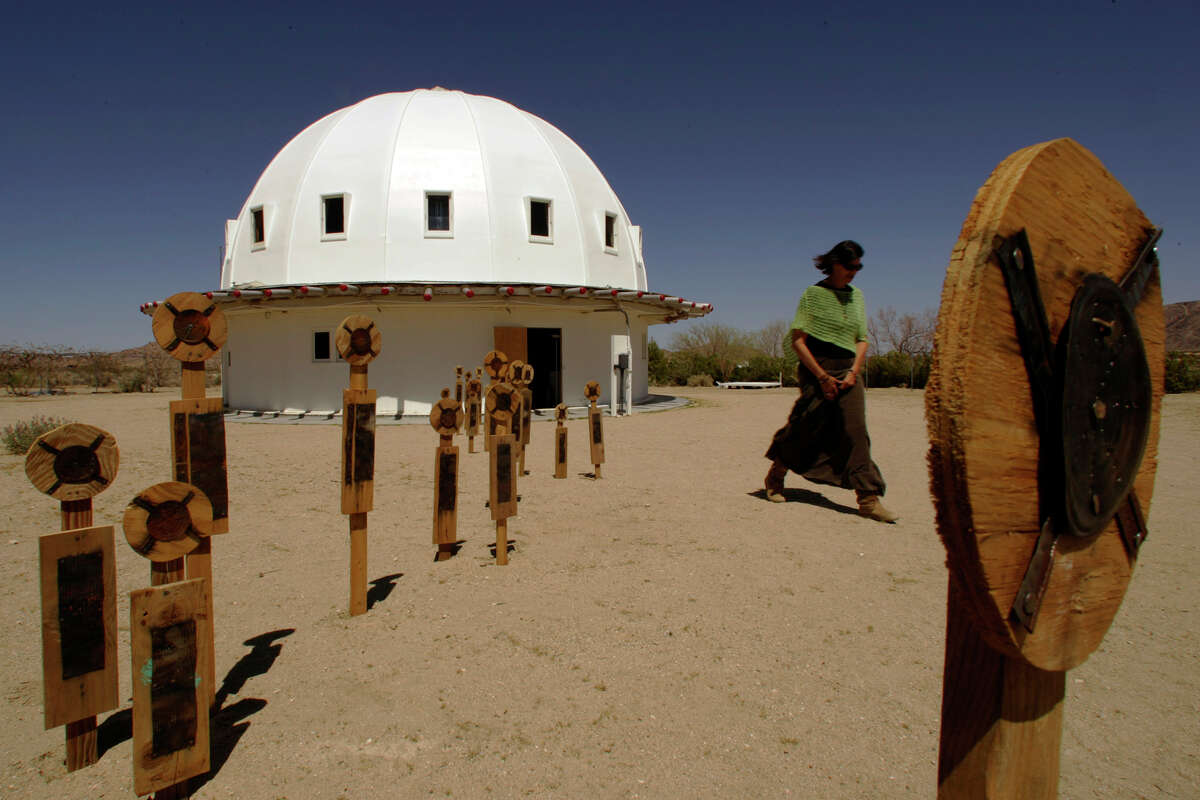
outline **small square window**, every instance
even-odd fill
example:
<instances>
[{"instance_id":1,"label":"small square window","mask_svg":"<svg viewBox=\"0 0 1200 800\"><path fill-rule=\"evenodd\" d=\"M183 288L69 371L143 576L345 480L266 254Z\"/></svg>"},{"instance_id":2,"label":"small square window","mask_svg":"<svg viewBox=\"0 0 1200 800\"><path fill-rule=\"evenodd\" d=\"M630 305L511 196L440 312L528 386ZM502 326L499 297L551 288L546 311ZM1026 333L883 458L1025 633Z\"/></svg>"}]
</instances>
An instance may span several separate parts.
<instances>
[{"instance_id":1,"label":"small square window","mask_svg":"<svg viewBox=\"0 0 1200 800\"><path fill-rule=\"evenodd\" d=\"M615 214L610 214L606 213L604 220L604 245L606 252L616 253L616 224L617 218Z\"/></svg>"},{"instance_id":2,"label":"small square window","mask_svg":"<svg viewBox=\"0 0 1200 800\"><path fill-rule=\"evenodd\" d=\"M253 239L251 244L260 250L265 245L265 219L263 207L260 206L255 208L251 209L252 230Z\"/></svg>"},{"instance_id":3,"label":"small square window","mask_svg":"<svg viewBox=\"0 0 1200 800\"><path fill-rule=\"evenodd\" d=\"M346 238L346 229L347 207L345 194L322 196L322 240L337 240Z\"/></svg>"},{"instance_id":4,"label":"small square window","mask_svg":"<svg viewBox=\"0 0 1200 800\"><path fill-rule=\"evenodd\" d=\"M529 234L531 241L548 241L552 239L552 224L551 201L547 199L541 199L529 198L528 203Z\"/></svg>"},{"instance_id":5,"label":"small square window","mask_svg":"<svg viewBox=\"0 0 1200 800\"><path fill-rule=\"evenodd\" d=\"M331 336L329 331L313 331L313 361L328 361L332 360Z\"/></svg>"},{"instance_id":6,"label":"small square window","mask_svg":"<svg viewBox=\"0 0 1200 800\"><path fill-rule=\"evenodd\" d=\"M448 192L426 192L426 210L425 231L427 238L448 238L452 236L453 213L452 194Z\"/></svg>"}]
</instances>

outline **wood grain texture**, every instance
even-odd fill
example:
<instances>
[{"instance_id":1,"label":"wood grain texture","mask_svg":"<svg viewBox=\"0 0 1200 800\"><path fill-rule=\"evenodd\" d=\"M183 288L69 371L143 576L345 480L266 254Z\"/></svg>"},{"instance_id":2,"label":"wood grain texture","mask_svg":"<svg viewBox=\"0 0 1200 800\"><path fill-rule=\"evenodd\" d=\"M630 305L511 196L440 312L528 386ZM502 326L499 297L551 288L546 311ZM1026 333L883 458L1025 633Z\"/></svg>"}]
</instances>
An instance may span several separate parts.
<instances>
[{"instance_id":1,"label":"wood grain texture","mask_svg":"<svg viewBox=\"0 0 1200 800\"><path fill-rule=\"evenodd\" d=\"M113 526L100 526L47 534L39 537L39 554L42 624L42 645L44 685L44 722L47 729L77 721L116 708L119 702L116 615L116 576Z\"/></svg>"},{"instance_id":2,"label":"wood grain texture","mask_svg":"<svg viewBox=\"0 0 1200 800\"><path fill-rule=\"evenodd\" d=\"M452 446L442 446L435 451L434 471L433 544L452 544L457 541L457 507L459 460L459 448Z\"/></svg>"},{"instance_id":3,"label":"wood grain texture","mask_svg":"<svg viewBox=\"0 0 1200 800\"><path fill-rule=\"evenodd\" d=\"M182 292L171 296L156 309L152 319L152 330L156 342L173 357L182 362L203 362L216 353L227 339L228 329L224 313L208 298L201 294L193 292Z\"/></svg>"},{"instance_id":4,"label":"wood grain texture","mask_svg":"<svg viewBox=\"0 0 1200 800\"><path fill-rule=\"evenodd\" d=\"M493 441L493 447L490 453L489 486L489 503L492 520L501 520L517 514L517 447L514 437L510 434L505 433L496 435Z\"/></svg>"},{"instance_id":5,"label":"wood grain texture","mask_svg":"<svg viewBox=\"0 0 1200 800\"><path fill-rule=\"evenodd\" d=\"M208 701L211 689L205 684L210 648L211 626L206 618L208 586L206 580L189 580L129 593L133 688L133 734L132 749L135 791L140 795L166 788L208 771L210 752Z\"/></svg>"},{"instance_id":6,"label":"wood grain texture","mask_svg":"<svg viewBox=\"0 0 1200 800\"><path fill-rule=\"evenodd\" d=\"M527 329L523 327L501 326L494 326L494 349L505 354L509 361L518 360L525 362L528 358L528 344Z\"/></svg>"},{"instance_id":7,"label":"wood grain texture","mask_svg":"<svg viewBox=\"0 0 1200 800\"><path fill-rule=\"evenodd\" d=\"M48 432L37 439L27 451L25 462L26 475L35 488L63 502L89 499L107 488L116 477L119 466L119 451L114 436L97 427L80 423L70 423Z\"/></svg>"},{"instance_id":8,"label":"wood grain texture","mask_svg":"<svg viewBox=\"0 0 1200 800\"><path fill-rule=\"evenodd\" d=\"M375 428L376 390L351 388L343 391L343 432L341 454L341 471L342 477L341 510L343 514L364 513L373 509L373 479Z\"/></svg>"},{"instance_id":9,"label":"wood grain texture","mask_svg":"<svg viewBox=\"0 0 1200 800\"><path fill-rule=\"evenodd\" d=\"M149 487L138 494L126 508L123 520L123 529L126 540L135 551L154 562L165 562L179 559L196 549L200 541L211 534L212 518L212 507L205 495L197 487L181 482L165 482Z\"/></svg>"},{"instance_id":10,"label":"wood grain texture","mask_svg":"<svg viewBox=\"0 0 1200 800\"><path fill-rule=\"evenodd\" d=\"M588 422L589 439L591 463L596 466L605 463L605 454L603 436L602 411L593 404L589 409Z\"/></svg>"},{"instance_id":11,"label":"wood grain texture","mask_svg":"<svg viewBox=\"0 0 1200 800\"><path fill-rule=\"evenodd\" d=\"M349 514L350 557L349 562L349 612L351 616L362 615L367 609L368 525L368 514L363 512Z\"/></svg>"},{"instance_id":12,"label":"wood grain texture","mask_svg":"<svg viewBox=\"0 0 1200 800\"><path fill-rule=\"evenodd\" d=\"M938 777L939 800L1050 800L1057 796L1065 672L1039 670L1017 657L1009 657L991 648L979 633L963 593L952 578L949 590Z\"/></svg>"},{"instance_id":13,"label":"wood grain texture","mask_svg":"<svg viewBox=\"0 0 1200 800\"><path fill-rule=\"evenodd\" d=\"M368 364L381 353L382 336L380 330L369 317L362 315L349 315L341 321L335 333L335 346L342 359L352 366L364 366Z\"/></svg>"},{"instance_id":14,"label":"wood grain texture","mask_svg":"<svg viewBox=\"0 0 1200 800\"><path fill-rule=\"evenodd\" d=\"M1061 139L1022 149L1002 162L978 192L952 255L943 290L930 382L926 392L926 414L931 444L929 463L939 531L947 550L949 569L965 590L965 603L988 644L1044 670L1063 671L1080 663L1098 646L1120 604L1132 570L1113 521L1103 533L1089 539L1062 536L1035 632L1031 635L1009 620L1009 612L1033 550L1040 527L1037 497L1038 440L1030 392L1007 291L993 252L995 239L1027 230L1052 337L1056 341L1068 316L1072 297L1085 275L1097 271L1119 282L1131 266L1152 227L1129 195L1092 154L1070 139ZM1144 507L1149 507L1157 462L1157 444L1164 369L1164 330L1159 279L1154 275L1136 312L1153 382L1152 422L1144 458L1134 486Z\"/></svg>"},{"instance_id":15,"label":"wood grain texture","mask_svg":"<svg viewBox=\"0 0 1200 800\"><path fill-rule=\"evenodd\" d=\"M556 429L555 433L554 478L558 479L567 477L568 440L568 432L566 427L560 424Z\"/></svg>"},{"instance_id":16,"label":"wood grain texture","mask_svg":"<svg viewBox=\"0 0 1200 800\"><path fill-rule=\"evenodd\" d=\"M169 410L171 421L171 462L174 481L196 485L212 503L213 513L212 531L213 535L227 533L229 528L228 485L223 400L219 397L179 399L170 403Z\"/></svg>"}]
</instances>

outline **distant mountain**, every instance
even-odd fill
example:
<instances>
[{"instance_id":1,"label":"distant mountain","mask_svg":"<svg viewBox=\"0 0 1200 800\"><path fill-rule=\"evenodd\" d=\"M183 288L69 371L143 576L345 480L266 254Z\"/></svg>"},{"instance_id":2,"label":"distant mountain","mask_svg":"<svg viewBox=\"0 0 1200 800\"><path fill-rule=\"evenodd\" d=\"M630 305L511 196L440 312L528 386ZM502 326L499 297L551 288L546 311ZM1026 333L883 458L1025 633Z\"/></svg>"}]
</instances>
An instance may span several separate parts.
<instances>
[{"instance_id":1,"label":"distant mountain","mask_svg":"<svg viewBox=\"0 0 1200 800\"><path fill-rule=\"evenodd\" d=\"M1164 313L1166 332L1166 350L1171 351L1200 352L1200 301L1191 301L1164 305Z\"/></svg>"}]
</instances>

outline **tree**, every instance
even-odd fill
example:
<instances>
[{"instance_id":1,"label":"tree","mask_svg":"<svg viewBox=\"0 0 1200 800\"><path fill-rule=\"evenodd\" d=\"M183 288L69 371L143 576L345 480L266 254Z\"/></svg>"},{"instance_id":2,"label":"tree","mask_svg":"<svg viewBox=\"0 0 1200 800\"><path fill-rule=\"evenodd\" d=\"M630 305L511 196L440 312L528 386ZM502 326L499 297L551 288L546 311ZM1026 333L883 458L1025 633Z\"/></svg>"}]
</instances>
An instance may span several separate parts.
<instances>
[{"instance_id":1,"label":"tree","mask_svg":"<svg viewBox=\"0 0 1200 800\"><path fill-rule=\"evenodd\" d=\"M82 372L95 392L110 384L115 376L119 371L119 364L112 353L97 351L88 351L82 355L79 364Z\"/></svg>"},{"instance_id":2,"label":"tree","mask_svg":"<svg viewBox=\"0 0 1200 800\"><path fill-rule=\"evenodd\" d=\"M745 333L735 328L711 322L700 322L676 334L673 344L675 351L681 353L688 353L710 362L714 370L713 377L720 381L727 380L739 363L748 359L752 355L753 350Z\"/></svg>"},{"instance_id":3,"label":"tree","mask_svg":"<svg viewBox=\"0 0 1200 800\"><path fill-rule=\"evenodd\" d=\"M764 355L771 358L782 358L790 348L790 322L783 320L775 320L770 322L762 328L751 335L751 340L755 348Z\"/></svg>"},{"instance_id":4,"label":"tree","mask_svg":"<svg viewBox=\"0 0 1200 800\"><path fill-rule=\"evenodd\" d=\"M883 354L894 350L912 356L928 353L932 350L934 332L936 327L937 315L935 309L926 309L916 314L898 314L892 306L885 306L876 310L875 314L868 320L868 334L877 353Z\"/></svg>"}]
</instances>

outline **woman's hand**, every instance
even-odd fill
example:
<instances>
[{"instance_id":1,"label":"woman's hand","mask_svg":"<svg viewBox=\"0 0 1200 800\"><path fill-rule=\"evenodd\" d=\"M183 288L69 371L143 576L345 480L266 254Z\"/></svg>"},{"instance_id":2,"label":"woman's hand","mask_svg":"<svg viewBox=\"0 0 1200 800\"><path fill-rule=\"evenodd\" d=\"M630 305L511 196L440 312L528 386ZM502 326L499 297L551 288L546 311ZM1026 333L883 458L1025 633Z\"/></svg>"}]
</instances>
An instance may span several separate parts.
<instances>
[{"instance_id":1,"label":"woman's hand","mask_svg":"<svg viewBox=\"0 0 1200 800\"><path fill-rule=\"evenodd\" d=\"M839 387L842 390L847 390L854 386L857 381L857 377L855 371L850 371L844 378L838 381Z\"/></svg>"},{"instance_id":2,"label":"woman's hand","mask_svg":"<svg viewBox=\"0 0 1200 800\"><path fill-rule=\"evenodd\" d=\"M824 375L818 378L822 392L826 399L831 400L835 399L840 389L840 382L829 373L825 373Z\"/></svg>"}]
</instances>

